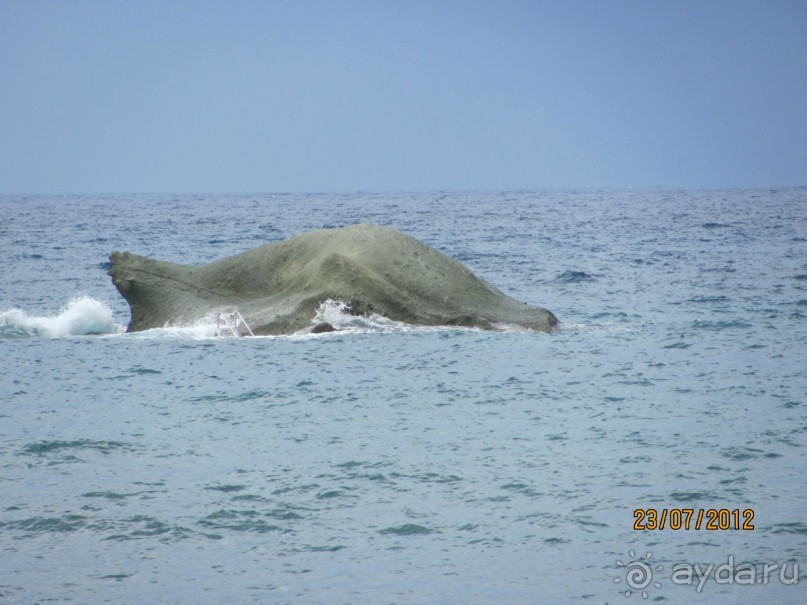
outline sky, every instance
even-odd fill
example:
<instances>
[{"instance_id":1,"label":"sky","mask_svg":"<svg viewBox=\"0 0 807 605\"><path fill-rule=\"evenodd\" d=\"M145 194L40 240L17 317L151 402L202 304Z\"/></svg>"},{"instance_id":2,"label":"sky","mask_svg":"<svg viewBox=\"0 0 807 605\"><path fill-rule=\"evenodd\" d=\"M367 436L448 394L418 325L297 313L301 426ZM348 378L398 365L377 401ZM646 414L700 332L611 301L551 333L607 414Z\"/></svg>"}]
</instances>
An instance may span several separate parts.
<instances>
[{"instance_id":1,"label":"sky","mask_svg":"<svg viewBox=\"0 0 807 605\"><path fill-rule=\"evenodd\" d=\"M517 190L600 188L762 187L807 185L807 0L633 0L345 1L0 0L0 193L295 192Z\"/></svg>"}]
</instances>

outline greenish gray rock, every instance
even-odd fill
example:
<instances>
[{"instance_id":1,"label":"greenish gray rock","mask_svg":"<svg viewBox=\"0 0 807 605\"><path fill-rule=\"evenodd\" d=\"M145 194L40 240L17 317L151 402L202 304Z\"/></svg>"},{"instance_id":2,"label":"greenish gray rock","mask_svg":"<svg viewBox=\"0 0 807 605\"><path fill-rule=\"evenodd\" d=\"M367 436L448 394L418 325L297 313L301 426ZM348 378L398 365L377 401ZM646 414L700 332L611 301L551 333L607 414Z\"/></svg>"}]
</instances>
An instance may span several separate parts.
<instances>
[{"instance_id":1,"label":"greenish gray rock","mask_svg":"<svg viewBox=\"0 0 807 605\"><path fill-rule=\"evenodd\" d=\"M132 310L128 332L173 325L187 325L220 312L237 309L255 334L291 334L302 330L327 331L330 325L316 325L315 316L320 305L328 299L346 302L351 313L359 315L375 313L397 321L430 326L464 326L493 329L507 325L548 332L559 323L550 311L514 300L475 275L459 262L394 229L364 224L343 228L312 231L260 247L202 266L188 266L151 259L126 252L110 253L111 268L109 274Z\"/></svg>"}]
</instances>

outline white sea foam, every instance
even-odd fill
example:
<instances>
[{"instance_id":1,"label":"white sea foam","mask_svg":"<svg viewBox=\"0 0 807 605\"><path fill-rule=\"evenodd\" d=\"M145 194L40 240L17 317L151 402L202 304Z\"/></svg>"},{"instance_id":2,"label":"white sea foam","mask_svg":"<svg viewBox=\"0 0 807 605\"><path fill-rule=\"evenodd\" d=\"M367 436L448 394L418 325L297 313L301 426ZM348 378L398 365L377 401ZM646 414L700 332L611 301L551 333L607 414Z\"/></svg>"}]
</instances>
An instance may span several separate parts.
<instances>
[{"instance_id":1,"label":"white sea foam","mask_svg":"<svg viewBox=\"0 0 807 605\"><path fill-rule=\"evenodd\" d=\"M0 311L0 334L11 336L34 336L59 337L75 335L88 335L111 334L123 332L125 328L114 321L112 310L107 304L89 296L80 296L70 300L60 313L55 315L45 316L30 315L24 310L15 308L5 311Z\"/></svg>"},{"instance_id":2,"label":"white sea foam","mask_svg":"<svg viewBox=\"0 0 807 605\"><path fill-rule=\"evenodd\" d=\"M327 323L334 327L336 331L344 333L373 333L408 332L422 330L433 330L438 328L423 326L417 326L403 322L393 320L378 314L359 315L351 314L349 303L337 300L327 299L319 307L312 321L312 327L318 324Z\"/></svg>"},{"instance_id":3,"label":"white sea foam","mask_svg":"<svg viewBox=\"0 0 807 605\"><path fill-rule=\"evenodd\" d=\"M220 336L219 332L216 328L215 323L206 323L201 320L191 325L173 326L167 326L159 328L153 328L136 332L125 334L125 338L134 339L176 338L198 340L204 340L216 338Z\"/></svg>"},{"instance_id":4,"label":"white sea foam","mask_svg":"<svg viewBox=\"0 0 807 605\"><path fill-rule=\"evenodd\" d=\"M333 326L337 331L366 332L371 331L379 331L383 332L392 331L403 331L413 328L408 324L392 320L379 314L357 315L351 313L349 303L337 300L328 299L319 306L312 323L317 324L326 322Z\"/></svg>"},{"instance_id":5,"label":"white sea foam","mask_svg":"<svg viewBox=\"0 0 807 605\"><path fill-rule=\"evenodd\" d=\"M127 338L147 339L164 337L171 338L180 338L198 340L204 340L218 338L232 338L238 336L217 321L217 314L213 313L190 322L177 325L168 325L158 328L154 328L126 334Z\"/></svg>"}]
</instances>

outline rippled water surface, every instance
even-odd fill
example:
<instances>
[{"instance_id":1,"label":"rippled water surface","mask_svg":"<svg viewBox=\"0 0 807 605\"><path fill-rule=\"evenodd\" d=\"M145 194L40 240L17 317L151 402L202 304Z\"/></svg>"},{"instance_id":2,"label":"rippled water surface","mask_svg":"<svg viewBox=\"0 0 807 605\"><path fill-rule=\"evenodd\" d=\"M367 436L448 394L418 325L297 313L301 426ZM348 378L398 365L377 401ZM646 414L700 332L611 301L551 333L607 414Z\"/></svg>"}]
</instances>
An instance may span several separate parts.
<instances>
[{"instance_id":1,"label":"rippled water surface","mask_svg":"<svg viewBox=\"0 0 807 605\"><path fill-rule=\"evenodd\" d=\"M807 189L784 190L469 194L33 197L0 197L0 603L451 603L462 604L613 603L654 600L670 603L806 603L807 562ZM345 323L341 332L306 337L222 338L195 328L121 334L129 309L106 276L108 252L119 249L182 263L203 263L309 229L371 222L395 227L454 257L513 297L552 309L564 325L556 334L415 328L388 323ZM753 530L633 530L636 508L753 510ZM686 584L672 576L674 564L724 565L780 566L770 577ZM631 575L639 562L652 572L644 585Z\"/></svg>"}]
</instances>

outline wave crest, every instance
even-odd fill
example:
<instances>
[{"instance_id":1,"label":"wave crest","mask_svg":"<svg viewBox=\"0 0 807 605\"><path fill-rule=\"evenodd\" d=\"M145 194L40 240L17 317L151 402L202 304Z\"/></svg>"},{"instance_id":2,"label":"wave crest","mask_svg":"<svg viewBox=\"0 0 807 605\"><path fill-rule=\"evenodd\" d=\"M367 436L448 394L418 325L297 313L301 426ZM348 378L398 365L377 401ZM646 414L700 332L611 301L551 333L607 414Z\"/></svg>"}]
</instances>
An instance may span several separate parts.
<instances>
[{"instance_id":1,"label":"wave crest","mask_svg":"<svg viewBox=\"0 0 807 605\"><path fill-rule=\"evenodd\" d=\"M125 328L114 321L111 308L105 303L89 296L80 296L70 300L61 312L55 315L45 316L29 315L26 311L16 308L0 312L0 337L17 337L34 336L59 337L77 335L89 335L112 334L123 332Z\"/></svg>"}]
</instances>

